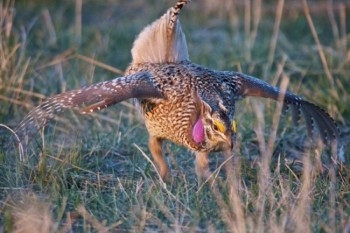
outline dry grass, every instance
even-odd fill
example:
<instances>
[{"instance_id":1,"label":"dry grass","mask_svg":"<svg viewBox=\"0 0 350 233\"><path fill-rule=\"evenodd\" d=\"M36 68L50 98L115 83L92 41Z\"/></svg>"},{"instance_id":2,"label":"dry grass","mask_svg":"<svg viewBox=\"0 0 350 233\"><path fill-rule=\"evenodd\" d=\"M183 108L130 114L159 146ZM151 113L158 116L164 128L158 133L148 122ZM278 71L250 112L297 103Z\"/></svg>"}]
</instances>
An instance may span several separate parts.
<instances>
[{"instance_id":1,"label":"dry grass","mask_svg":"<svg viewBox=\"0 0 350 233\"><path fill-rule=\"evenodd\" d=\"M49 203L38 200L35 194L27 194L29 195L17 196L12 196L13 200L10 201L5 205L11 209L10 211L13 223L12 227L11 231L16 233L20 233L53 232L55 225L51 212L52 208Z\"/></svg>"},{"instance_id":2,"label":"dry grass","mask_svg":"<svg viewBox=\"0 0 350 233\"><path fill-rule=\"evenodd\" d=\"M350 210L349 129L348 125L350 96L348 75L350 71L349 33L349 4L334 2L321 3L282 1L268 4L259 0L229 1L215 2L208 0L204 2L205 11L201 12L201 2L193 1L182 14L182 23L188 39L191 59L208 66L223 69L237 69L268 80L284 89L288 88L323 106L338 122L341 127L345 163L340 163L333 149L306 139L304 126L291 126L289 118L281 117L282 107L280 103L249 99L241 101L237 107L238 141L233 155L212 155L211 166L214 171L212 179L198 190L193 167L193 156L183 148L170 144L165 147L172 173L176 179L172 184L165 185L159 178L149 158L146 130L130 101L100 113L85 117L72 112L63 115L32 141L27 161L20 161L18 149L9 143L12 137L8 130L0 128L0 214L0 232L121 232L125 231L204 232L348 232L350 228ZM29 110L46 96L94 82L109 79L121 73L130 60L129 50L136 33L148 22L154 20L169 6L169 2L120 1L99 3L90 1L30 2L13 2L9 0L0 2L0 122L13 128Z\"/></svg>"}]
</instances>

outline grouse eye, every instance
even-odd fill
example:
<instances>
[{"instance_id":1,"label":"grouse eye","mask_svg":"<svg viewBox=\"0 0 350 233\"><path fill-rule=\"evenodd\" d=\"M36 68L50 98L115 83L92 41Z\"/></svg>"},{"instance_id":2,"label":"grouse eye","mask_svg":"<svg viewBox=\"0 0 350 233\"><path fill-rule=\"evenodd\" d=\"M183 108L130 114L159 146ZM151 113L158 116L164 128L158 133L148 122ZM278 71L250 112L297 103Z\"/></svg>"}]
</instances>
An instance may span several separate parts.
<instances>
[{"instance_id":1,"label":"grouse eye","mask_svg":"<svg viewBox=\"0 0 350 233\"><path fill-rule=\"evenodd\" d=\"M216 131L220 131L218 132L224 133L226 130L226 128L223 123L219 120L214 120L213 129Z\"/></svg>"}]
</instances>

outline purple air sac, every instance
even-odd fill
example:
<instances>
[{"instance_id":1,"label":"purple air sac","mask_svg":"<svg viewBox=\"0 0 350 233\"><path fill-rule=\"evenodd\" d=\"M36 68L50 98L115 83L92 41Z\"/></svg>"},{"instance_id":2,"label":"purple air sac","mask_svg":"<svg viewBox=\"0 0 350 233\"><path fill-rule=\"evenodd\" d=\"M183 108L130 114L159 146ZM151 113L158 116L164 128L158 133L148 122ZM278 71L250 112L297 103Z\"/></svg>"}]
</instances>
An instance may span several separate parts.
<instances>
[{"instance_id":1,"label":"purple air sac","mask_svg":"<svg viewBox=\"0 0 350 233\"><path fill-rule=\"evenodd\" d=\"M193 140L197 143L200 143L204 141L204 128L201 118L199 118L197 122L195 124L192 131L192 136Z\"/></svg>"}]
</instances>

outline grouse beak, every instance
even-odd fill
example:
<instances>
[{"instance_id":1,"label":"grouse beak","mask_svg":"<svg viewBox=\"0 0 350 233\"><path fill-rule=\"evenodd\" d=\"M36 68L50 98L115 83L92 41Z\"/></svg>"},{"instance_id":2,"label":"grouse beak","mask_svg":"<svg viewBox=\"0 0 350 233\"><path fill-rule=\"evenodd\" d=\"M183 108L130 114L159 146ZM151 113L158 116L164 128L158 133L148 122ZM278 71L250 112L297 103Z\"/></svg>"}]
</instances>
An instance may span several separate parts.
<instances>
[{"instance_id":1,"label":"grouse beak","mask_svg":"<svg viewBox=\"0 0 350 233\"><path fill-rule=\"evenodd\" d=\"M225 150L232 150L233 146L231 138L230 134L229 136L228 134L224 141L222 141L221 146L222 149Z\"/></svg>"},{"instance_id":2,"label":"grouse beak","mask_svg":"<svg viewBox=\"0 0 350 233\"><path fill-rule=\"evenodd\" d=\"M236 133L232 133L231 136L231 151L233 148L236 144Z\"/></svg>"},{"instance_id":3,"label":"grouse beak","mask_svg":"<svg viewBox=\"0 0 350 233\"><path fill-rule=\"evenodd\" d=\"M225 142L222 144L224 144L223 147L224 149L228 149L232 150L236 143L236 133L230 133L230 135L227 135Z\"/></svg>"}]
</instances>

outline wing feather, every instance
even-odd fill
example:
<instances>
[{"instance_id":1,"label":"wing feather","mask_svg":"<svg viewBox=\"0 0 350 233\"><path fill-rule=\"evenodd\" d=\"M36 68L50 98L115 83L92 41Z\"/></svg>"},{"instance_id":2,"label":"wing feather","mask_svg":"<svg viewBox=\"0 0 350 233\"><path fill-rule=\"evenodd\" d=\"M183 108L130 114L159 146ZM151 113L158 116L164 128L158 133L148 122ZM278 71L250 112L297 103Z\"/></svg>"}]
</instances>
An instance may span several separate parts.
<instances>
[{"instance_id":1,"label":"wing feather","mask_svg":"<svg viewBox=\"0 0 350 233\"><path fill-rule=\"evenodd\" d=\"M333 141L338 139L339 135L339 130L336 123L330 115L325 111L319 107L311 103L304 100L300 97L290 92L286 92L284 98L284 104L289 106L291 108L293 121L296 123L298 122L302 112L305 119L306 124L308 132L312 136L315 122L319 130L321 136L324 141ZM256 78L245 75L240 73L236 73L234 78L236 79L235 82L239 87L236 95L243 97L248 96L254 96L268 98L278 100L279 95L281 95L279 88L272 86L266 82Z\"/></svg>"},{"instance_id":2,"label":"wing feather","mask_svg":"<svg viewBox=\"0 0 350 233\"><path fill-rule=\"evenodd\" d=\"M108 81L98 83L85 87L60 94L49 98L31 111L29 113L19 124L15 130L21 141L27 141L46 125L47 122L52 119L58 114L68 109L79 107L88 106L83 109L82 113L91 112L105 108L130 98L138 98L142 99L151 98L162 98L163 96L159 89L154 85L152 77L149 73L143 72L121 77Z\"/></svg>"}]
</instances>

